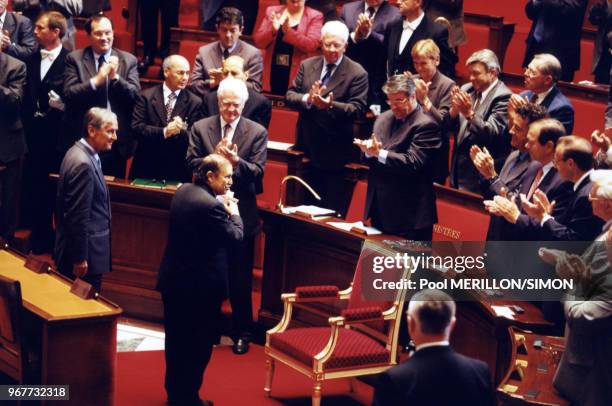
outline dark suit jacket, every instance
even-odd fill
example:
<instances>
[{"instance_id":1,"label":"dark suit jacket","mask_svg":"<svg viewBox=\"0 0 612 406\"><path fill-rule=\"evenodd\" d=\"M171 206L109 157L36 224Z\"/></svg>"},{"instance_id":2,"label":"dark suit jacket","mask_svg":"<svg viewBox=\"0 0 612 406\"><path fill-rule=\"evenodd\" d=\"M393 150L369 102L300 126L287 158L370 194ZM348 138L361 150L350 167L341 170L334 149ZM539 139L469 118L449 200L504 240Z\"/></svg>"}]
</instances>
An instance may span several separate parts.
<instances>
[{"instance_id":1,"label":"dark suit jacket","mask_svg":"<svg viewBox=\"0 0 612 406\"><path fill-rule=\"evenodd\" d=\"M367 158L370 167L364 217L368 218L372 216L372 209L375 204L381 220L374 225L386 233L395 234L428 227L437 222L437 215L433 182L433 166L441 144L441 137L438 124L418 107L405 119L406 120L393 131L395 119L390 110L380 115L375 122L373 131L382 144L382 149L390 151L384 164L373 158Z\"/></svg>"},{"instance_id":2,"label":"dark suit jacket","mask_svg":"<svg viewBox=\"0 0 612 406\"><path fill-rule=\"evenodd\" d=\"M595 239L600 232L604 224L603 220L593 214L591 202L589 200L588 196L593 185L589 178L588 176L580 182L572 200L568 203L567 208L563 213L545 222L542 228L544 240L567 241L591 241Z\"/></svg>"},{"instance_id":3,"label":"dark suit jacket","mask_svg":"<svg viewBox=\"0 0 612 406\"><path fill-rule=\"evenodd\" d=\"M86 113L91 107L107 108L102 87L95 90L91 87L90 81L97 73L93 52L91 46L71 52L66 58L66 67L64 85L64 90L66 110L62 144L64 148L80 138L83 132L83 120ZM140 88L139 78L137 70L137 59L131 54L114 48L111 55L119 58L119 79L110 82L108 86L108 97L110 102L111 110L117 114L119 127L118 139L113 145L113 150L117 150L125 160L132 155L134 146L131 136L130 127L132 115L132 109Z\"/></svg>"},{"instance_id":4,"label":"dark suit jacket","mask_svg":"<svg viewBox=\"0 0 612 406\"><path fill-rule=\"evenodd\" d=\"M412 357L403 363L387 370L379 375L379 380L375 390L373 406L397 406L401 405L420 406L472 405L491 406L495 405L494 394L489 368L484 362L467 357L455 352L448 346L434 346L416 351Z\"/></svg>"},{"instance_id":5,"label":"dark suit jacket","mask_svg":"<svg viewBox=\"0 0 612 406\"><path fill-rule=\"evenodd\" d=\"M509 192L518 192L525 174L531 165L540 168L540 164L536 162L532 162L527 152L517 164L517 159L522 153L515 149L507 158L497 178L488 180L481 178L480 181L481 193L485 199L492 199L494 196L502 194L502 188ZM487 234L487 241L504 241L510 239L512 226L502 218L495 216L491 216Z\"/></svg>"},{"instance_id":6,"label":"dark suit jacket","mask_svg":"<svg viewBox=\"0 0 612 406\"><path fill-rule=\"evenodd\" d=\"M609 90L608 99L608 103L605 112L604 128L611 128L612 126L612 74L611 74ZM611 67L611 71L612 73L612 69Z\"/></svg>"},{"instance_id":7,"label":"dark suit jacket","mask_svg":"<svg viewBox=\"0 0 612 406\"><path fill-rule=\"evenodd\" d=\"M356 43L349 37L348 47L346 53L351 59L360 64L368 73L370 85L368 99L368 103L374 103L383 99L380 86L375 86L374 80L377 67L380 63L380 60L386 55L382 46L384 41L384 34L389 24L401 19L398 9L384 0L375 14L373 24L371 35L367 38ZM364 9L365 0L360 0L344 4L339 18L346 24L351 33L355 31L359 14L364 13Z\"/></svg>"},{"instance_id":8,"label":"dark suit jacket","mask_svg":"<svg viewBox=\"0 0 612 406\"><path fill-rule=\"evenodd\" d=\"M475 112L474 118L469 123L461 114L448 127L457 129L451 165L451 186L477 193L480 192L479 182L481 178L471 160L469 153L471 146L475 144L488 149L494 158L497 169L501 166L510 151L510 140L507 135L507 105L512 92L503 82L499 81L486 97L479 105ZM472 85L468 83L461 88L472 96L472 100L476 100L475 91Z\"/></svg>"},{"instance_id":9,"label":"dark suit jacket","mask_svg":"<svg viewBox=\"0 0 612 406\"><path fill-rule=\"evenodd\" d=\"M353 135L353 120L365 112L368 87L367 72L357 63L353 61L345 55L329 81L325 92L324 97L333 91L333 101L332 108L327 110L320 110L313 106L308 109L302 101L303 95L309 92L312 85L320 79L325 59L321 56L309 58L303 61L299 68L296 78L286 94L287 104L296 109L300 112L297 125L297 139L296 148L305 150L312 160L313 165L318 168L329 169L337 169L343 167L356 151L352 145Z\"/></svg>"},{"instance_id":10,"label":"dark suit jacket","mask_svg":"<svg viewBox=\"0 0 612 406\"><path fill-rule=\"evenodd\" d=\"M610 64L611 57L609 52L610 44L608 36L612 29L612 8L606 1L595 3L591 9L589 15L589 20L593 25L597 27L597 34L595 40L592 63L592 72L595 76L598 83L599 77L609 76ZM606 85L607 81L602 82Z\"/></svg>"},{"instance_id":11,"label":"dark suit jacket","mask_svg":"<svg viewBox=\"0 0 612 406\"><path fill-rule=\"evenodd\" d=\"M10 56L0 52L0 163L7 163L17 159L26 152L26 146L21 116L21 107L24 97L24 88L26 80L26 67L24 63Z\"/></svg>"},{"instance_id":12,"label":"dark suit jacket","mask_svg":"<svg viewBox=\"0 0 612 406\"><path fill-rule=\"evenodd\" d=\"M33 34L33 27L31 21L26 17L7 11L2 31L8 31L12 44L4 52L20 60L24 61L39 48Z\"/></svg>"},{"instance_id":13,"label":"dark suit jacket","mask_svg":"<svg viewBox=\"0 0 612 406\"><path fill-rule=\"evenodd\" d=\"M190 90L203 99L210 90L208 86L209 77L208 70L221 68L223 65L223 52L218 40L199 48L195 61L191 78ZM253 46L239 39L237 43L230 55L238 55L244 59L245 70L248 74L247 86L258 92L262 91L263 59L260 50Z\"/></svg>"},{"instance_id":14,"label":"dark suit jacket","mask_svg":"<svg viewBox=\"0 0 612 406\"><path fill-rule=\"evenodd\" d=\"M248 91L249 97L245 104L242 112L242 116L256 122L266 128L268 128L271 120L272 104L270 100L262 94L255 91L249 88ZM203 116L206 117L220 114L219 113L217 91L207 93L204 99L202 105Z\"/></svg>"},{"instance_id":15,"label":"dark suit jacket","mask_svg":"<svg viewBox=\"0 0 612 406\"><path fill-rule=\"evenodd\" d=\"M526 4L525 9L528 18L533 21L527 40L527 47L523 66L527 66L532 60L534 55L540 53L551 53L559 59L564 72L577 70L580 65L580 41L584 16L588 1L582 0L538 1L528 0ZM538 42L534 34L538 25L542 25L542 38Z\"/></svg>"},{"instance_id":16,"label":"dark suit jacket","mask_svg":"<svg viewBox=\"0 0 612 406\"><path fill-rule=\"evenodd\" d=\"M232 190L239 201L238 205L244 224L244 234L249 237L255 235L259 230L260 224L256 198L257 194L262 192L262 182L267 154L267 130L260 125L244 117L241 117L232 138L232 143L237 145L240 160L234 171ZM189 145L187 153L187 162L189 167L193 169L197 168L203 158L214 152L216 145L221 141L221 125L219 116L215 115L198 121L193 125L189 135Z\"/></svg>"},{"instance_id":17,"label":"dark suit jacket","mask_svg":"<svg viewBox=\"0 0 612 406\"><path fill-rule=\"evenodd\" d=\"M179 295L181 291L198 292L207 295L218 295L222 298L227 297L228 287L227 262L227 249L233 242L243 240L243 224L240 216L230 216L209 187L188 183L181 186L174 195L171 205L167 245L159 270L157 289L163 292L172 291Z\"/></svg>"},{"instance_id":18,"label":"dark suit jacket","mask_svg":"<svg viewBox=\"0 0 612 406\"><path fill-rule=\"evenodd\" d=\"M550 117L556 119L561 122L564 126L567 134L572 134L574 123L574 110L571 101L565 96L561 92L557 86L555 85L548 95L544 99L541 104L541 106L546 108ZM519 95L530 99L535 95L532 91L524 91Z\"/></svg>"},{"instance_id":19,"label":"dark suit jacket","mask_svg":"<svg viewBox=\"0 0 612 406\"><path fill-rule=\"evenodd\" d=\"M163 84L142 91L137 100L133 111L132 128L138 144L134 157L130 173L130 178L143 178L186 182L190 182L192 172L187 166L185 159L188 143L188 131L195 122L202 118L201 99L185 89L180 92L171 115L173 117L178 116L187 123L189 129L181 131L179 135L164 139L163 130L167 125L166 114L163 92Z\"/></svg>"},{"instance_id":20,"label":"dark suit jacket","mask_svg":"<svg viewBox=\"0 0 612 406\"><path fill-rule=\"evenodd\" d=\"M545 193L550 202L555 201L556 203L551 215L555 217L559 216L566 211L574 196L573 186L571 182L562 180L557 170L553 166L542 179L537 189ZM545 236L541 234L541 226L523 211L515 224L516 240L545 240ZM537 175L539 166L533 166L524 174L524 179L519 188L519 193L527 195Z\"/></svg>"},{"instance_id":21,"label":"dark suit jacket","mask_svg":"<svg viewBox=\"0 0 612 406\"><path fill-rule=\"evenodd\" d=\"M401 19L389 24L385 32L383 47L385 55L378 65L376 82L376 86L383 85L387 77L397 73L402 73L406 71L416 72L413 66L411 51L414 44L420 40L427 39L432 39L440 49L440 62L439 69L442 73L451 78L455 78L455 65L457 62L457 57L449 47L448 42L448 31L446 27L430 20L426 14L422 21L412 34L402 53L399 55L399 45L403 29L403 20Z\"/></svg>"},{"instance_id":22,"label":"dark suit jacket","mask_svg":"<svg viewBox=\"0 0 612 406\"><path fill-rule=\"evenodd\" d=\"M448 117L451 105L451 90L455 83L454 81L438 71L433 77L430 83L429 88L428 97L432 103L432 107L428 113L439 125L442 137L442 145L438 154L434 168L434 181L440 184L444 184L449 172L449 161L450 145L449 138L450 136L449 129L445 128L448 123Z\"/></svg>"},{"instance_id":23,"label":"dark suit jacket","mask_svg":"<svg viewBox=\"0 0 612 406\"><path fill-rule=\"evenodd\" d=\"M53 151L57 148L59 133L63 115L61 110L49 107L49 92L53 91L64 99L64 85L65 59L69 52L64 46L58 56L53 62L43 80L40 79L41 56L40 52L36 52L26 59L27 73L27 80L23 108L23 118L28 117L24 122L29 150L37 149L41 151ZM35 112L44 113L45 117L35 118Z\"/></svg>"},{"instance_id":24,"label":"dark suit jacket","mask_svg":"<svg viewBox=\"0 0 612 406\"><path fill-rule=\"evenodd\" d=\"M78 141L67 152L61 165L57 189L56 211L55 215L56 227L56 238L54 256L59 271L67 275L72 275L72 266L76 263L84 260L88 261L88 274L95 275L111 271L111 216L109 194L102 172L95 161L94 155Z\"/></svg>"}]
</instances>

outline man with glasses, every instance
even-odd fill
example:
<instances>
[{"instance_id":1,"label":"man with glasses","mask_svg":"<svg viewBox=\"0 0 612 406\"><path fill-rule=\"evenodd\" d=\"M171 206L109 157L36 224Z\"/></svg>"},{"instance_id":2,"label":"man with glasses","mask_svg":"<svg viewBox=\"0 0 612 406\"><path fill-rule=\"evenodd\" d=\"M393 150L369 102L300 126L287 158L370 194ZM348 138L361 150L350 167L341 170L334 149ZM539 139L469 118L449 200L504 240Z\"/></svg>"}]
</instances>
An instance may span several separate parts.
<instances>
[{"instance_id":1,"label":"man with glasses","mask_svg":"<svg viewBox=\"0 0 612 406\"><path fill-rule=\"evenodd\" d=\"M352 193L352 184L344 179L343 167L358 153L352 146L354 120L365 112L368 87L368 74L360 65L344 55L349 35L347 26L339 21L329 21L321 29L322 55L306 59L301 63L296 78L286 94L287 104L299 111L296 148L304 151L311 160L308 176L309 182L322 197L322 201L314 204L335 210L342 215L346 214Z\"/></svg>"},{"instance_id":2,"label":"man with glasses","mask_svg":"<svg viewBox=\"0 0 612 406\"><path fill-rule=\"evenodd\" d=\"M64 91L66 108L65 113L64 132L61 142L63 151L69 148L73 142L79 138L83 130L82 125L85 114L92 106L110 109L117 114L119 125L118 140L114 143L111 151L101 153L102 165L105 175L113 175L120 178L125 178L126 160L133 154L134 146L130 131L131 125L132 109L140 88L136 57L130 53L113 48L114 33L112 21L104 15L94 15L86 22L85 27L91 46L71 52L66 58L66 66L64 82Z\"/></svg>"},{"instance_id":3,"label":"man with glasses","mask_svg":"<svg viewBox=\"0 0 612 406\"><path fill-rule=\"evenodd\" d=\"M197 54L191 79L190 89L204 100L207 93L215 90L223 78L222 68L224 61L232 55L237 55L243 58L246 72L248 73L247 86L260 93L262 88L263 60L259 49L239 39L244 29L244 18L241 11L233 7L224 7L217 13L215 25L219 40L200 47Z\"/></svg>"},{"instance_id":4,"label":"man with glasses","mask_svg":"<svg viewBox=\"0 0 612 406\"><path fill-rule=\"evenodd\" d=\"M262 94L247 86L248 94L248 98L242 112L242 116L260 124L266 128L268 128L271 120L272 104L270 100ZM245 71L245 63L243 57L236 55L232 55L223 62L222 75L223 79L230 77L241 80L247 83L249 73ZM207 93L204 97L202 107L204 117L215 115L219 114L217 91L215 90Z\"/></svg>"},{"instance_id":5,"label":"man with glasses","mask_svg":"<svg viewBox=\"0 0 612 406\"><path fill-rule=\"evenodd\" d=\"M557 87L557 83L562 73L562 68L558 59L553 54L539 54L534 57L525 70L524 77L525 90L518 95L514 93L509 100L508 109L510 111L516 110L520 105L530 102L546 107L549 117L556 119L564 125L566 133L571 135L574 125L574 110L571 101L561 93L560 89Z\"/></svg>"},{"instance_id":6,"label":"man with glasses","mask_svg":"<svg viewBox=\"0 0 612 406\"><path fill-rule=\"evenodd\" d=\"M355 144L362 150L370 167L364 217L371 218L372 225L385 233L400 235L408 239L420 241L431 241L433 232L433 224L437 222L436 199L433 184L433 170L436 157L442 144L439 126L434 119L425 113L416 101L414 81L403 75L395 75L388 79L383 87L390 109L379 116L374 125L372 137L367 140L354 140Z\"/></svg>"},{"instance_id":7,"label":"man with glasses","mask_svg":"<svg viewBox=\"0 0 612 406\"><path fill-rule=\"evenodd\" d=\"M194 124L189 135L189 145L186 159L190 168L197 169L205 157L214 153L227 157L234 169L232 192L238 200L238 205L244 224L244 240L237 244L232 251L232 255L228 258L229 280L229 293L232 310L232 337L234 341L233 352L239 355L248 352L253 330L251 295L254 246L254 240L260 229L260 220L255 196L263 191L262 182L267 154L267 129L241 115L248 97L247 85L241 80L229 77L221 81L217 94L220 114L205 118Z\"/></svg>"}]
</instances>

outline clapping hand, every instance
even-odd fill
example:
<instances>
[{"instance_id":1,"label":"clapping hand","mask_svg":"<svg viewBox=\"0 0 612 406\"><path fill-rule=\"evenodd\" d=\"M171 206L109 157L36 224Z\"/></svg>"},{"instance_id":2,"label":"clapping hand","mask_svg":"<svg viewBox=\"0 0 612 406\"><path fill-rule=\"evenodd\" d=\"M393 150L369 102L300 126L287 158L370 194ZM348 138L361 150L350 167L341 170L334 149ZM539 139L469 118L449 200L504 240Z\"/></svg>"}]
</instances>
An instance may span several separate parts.
<instances>
[{"instance_id":1,"label":"clapping hand","mask_svg":"<svg viewBox=\"0 0 612 406\"><path fill-rule=\"evenodd\" d=\"M420 78L413 78L416 88L416 97L418 101L422 106L426 105L428 100L429 84L422 79Z\"/></svg>"},{"instance_id":2,"label":"clapping hand","mask_svg":"<svg viewBox=\"0 0 612 406\"><path fill-rule=\"evenodd\" d=\"M361 151L372 157L378 157L382 146L382 144L377 138L375 134L372 134L370 139L364 140L358 139L354 139L353 144L359 147Z\"/></svg>"},{"instance_id":3,"label":"clapping hand","mask_svg":"<svg viewBox=\"0 0 612 406\"><path fill-rule=\"evenodd\" d=\"M361 13L358 17L357 25L355 29L355 40L356 42L366 38L371 31L373 22L365 13Z\"/></svg>"},{"instance_id":4,"label":"clapping hand","mask_svg":"<svg viewBox=\"0 0 612 406\"><path fill-rule=\"evenodd\" d=\"M490 213L497 216L502 217L511 224L515 224L520 214L520 210L515 202L515 199L497 195L491 200L485 200L484 202L486 210Z\"/></svg>"},{"instance_id":5,"label":"clapping hand","mask_svg":"<svg viewBox=\"0 0 612 406\"><path fill-rule=\"evenodd\" d=\"M595 145L602 151L605 153L609 148L611 144L612 140L612 133L612 129L606 129L606 131L602 132L598 130L594 130L591 136L591 142Z\"/></svg>"},{"instance_id":6,"label":"clapping hand","mask_svg":"<svg viewBox=\"0 0 612 406\"><path fill-rule=\"evenodd\" d=\"M479 172L484 178L489 180L494 178L497 174L495 170L494 164L494 160L489 152L485 146L482 150L478 145L473 145L470 150L470 156L475 166Z\"/></svg>"},{"instance_id":7,"label":"clapping hand","mask_svg":"<svg viewBox=\"0 0 612 406\"><path fill-rule=\"evenodd\" d=\"M525 97L521 97L520 95L514 94L510 97L508 105L508 111L511 112L515 112L520 106L525 105L530 101Z\"/></svg>"},{"instance_id":8,"label":"clapping hand","mask_svg":"<svg viewBox=\"0 0 612 406\"><path fill-rule=\"evenodd\" d=\"M213 68L215 69L210 69L208 70L209 80L209 87L212 89L216 88L219 84L224 78L223 69L221 68Z\"/></svg>"},{"instance_id":9,"label":"clapping hand","mask_svg":"<svg viewBox=\"0 0 612 406\"><path fill-rule=\"evenodd\" d=\"M551 215L552 212L556 203L554 200L551 204L548 199L545 193L538 189L534 193L532 198L533 202L530 202L524 194L521 194L521 201L523 209L528 215L540 223L542 221L545 215Z\"/></svg>"},{"instance_id":10,"label":"clapping hand","mask_svg":"<svg viewBox=\"0 0 612 406\"><path fill-rule=\"evenodd\" d=\"M176 135L180 134L181 131L186 129L186 123L179 117L181 116L175 116L171 122L165 127L164 132L165 138L169 138Z\"/></svg>"},{"instance_id":11,"label":"clapping hand","mask_svg":"<svg viewBox=\"0 0 612 406\"><path fill-rule=\"evenodd\" d=\"M230 162L234 167L238 164L240 159L238 155L238 148L236 144L232 144L227 138L223 138L217 145L215 148L215 153L223 156L230 161Z\"/></svg>"}]
</instances>

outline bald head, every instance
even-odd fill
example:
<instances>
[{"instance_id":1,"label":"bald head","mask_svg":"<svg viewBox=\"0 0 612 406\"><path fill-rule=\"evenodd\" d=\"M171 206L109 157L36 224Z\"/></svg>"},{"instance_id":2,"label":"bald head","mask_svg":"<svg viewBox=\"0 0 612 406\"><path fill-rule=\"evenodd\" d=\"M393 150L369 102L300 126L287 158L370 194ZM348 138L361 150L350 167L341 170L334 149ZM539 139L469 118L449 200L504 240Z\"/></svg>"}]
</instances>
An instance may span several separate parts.
<instances>
[{"instance_id":1,"label":"bald head","mask_svg":"<svg viewBox=\"0 0 612 406\"><path fill-rule=\"evenodd\" d=\"M230 77L241 80L246 82L249 74L245 72L244 67L245 63L243 58L237 55L232 55L225 60L223 64L223 73L225 78Z\"/></svg>"},{"instance_id":2,"label":"bald head","mask_svg":"<svg viewBox=\"0 0 612 406\"><path fill-rule=\"evenodd\" d=\"M185 88L188 82L190 71L189 61L181 55L171 55L165 58L162 65L165 79L166 86L172 91Z\"/></svg>"}]
</instances>

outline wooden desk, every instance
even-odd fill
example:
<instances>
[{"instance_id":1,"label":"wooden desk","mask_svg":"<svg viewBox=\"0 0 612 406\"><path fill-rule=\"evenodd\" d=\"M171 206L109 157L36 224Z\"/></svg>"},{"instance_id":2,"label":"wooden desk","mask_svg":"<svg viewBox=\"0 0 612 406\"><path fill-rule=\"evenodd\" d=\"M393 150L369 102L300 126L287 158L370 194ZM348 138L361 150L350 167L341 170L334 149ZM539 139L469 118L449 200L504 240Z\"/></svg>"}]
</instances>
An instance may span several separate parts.
<instances>
[{"instance_id":1,"label":"wooden desk","mask_svg":"<svg viewBox=\"0 0 612 406\"><path fill-rule=\"evenodd\" d=\"M55 272L38 274L25 268L23 258L12 252L0 249L0 275L20 281L24 308L24 323L29 350L40 361L41 371L37 380L44 385L70 385L70 401L47 402L46 404L96 405L112 405L114 390L114 372L116 357L116 318L123 311L117 305L99 296L95 299L84 300L70 293L70 282Z\"/></svg>"},{"instance_id":2,"label":"wooden desk","mask_svg":"<svg viewBox=\"0 0 612 406\"><path fill-rule=\"evenodd\" d=\"M510 366L497 389L498 396L504 404L513 405L568 405L570 402L562 397L551 384L560 361L565 345L563 338L538 335L531 332L518 329L513 327L508 329L508 334L511 341L511 357ZM542 343L537 349L533 344L538 340Z\"/></svg>"},{"instance_id":3,"label":"wooden desk","mask_svg":"<svg viewBox=\"0 0 612 406\"><path fill-rule=\"evenodd\" d=\"M262 300L259 316L259 323L266 327L271 327L279 321L283 313L283 307L280 298L281 293L293 292L297 286L314 285L335 285L342 289L347 288L352 280L363 242L366 238L398 240L398 237L386 235L367 237L361 234L339 230L328 225L323 221L314 221L295 215L283 214L276 210L261 209L261 213L264 223L264 231L266 239L264 258L264 271L262 285ZM520 306L526 310L523 314L516 314L514 320L498 316L493 309L493 305L503 306L514 303L509 301L493 300L474 296L471 301L459 302L456 328L452 336L453 347L459 352L486 361L490 367L496 382L499 382L507 371L511 355L507 329L509 325L516 325L524 328L544 330L550 326L536 307L529 303L521 302ZM304 314L296 314L294 319L303 324L313 324L317 318Z\"/></svg>"}]
</instances>

